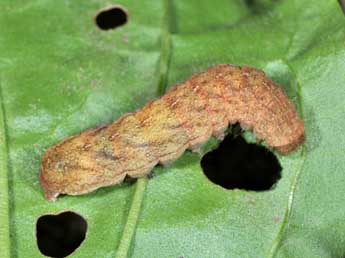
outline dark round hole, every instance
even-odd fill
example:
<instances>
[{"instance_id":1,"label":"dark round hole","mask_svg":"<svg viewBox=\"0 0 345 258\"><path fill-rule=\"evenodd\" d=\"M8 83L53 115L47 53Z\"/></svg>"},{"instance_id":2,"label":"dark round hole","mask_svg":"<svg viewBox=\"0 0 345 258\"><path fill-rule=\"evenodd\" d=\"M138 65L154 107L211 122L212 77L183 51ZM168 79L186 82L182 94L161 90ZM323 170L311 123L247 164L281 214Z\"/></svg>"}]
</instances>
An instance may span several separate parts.
<instances>
[{"instance_id":1,"label":"dark round hole","mask_svg":"<svg viewBox=\"0 0 345 258\"><path fill-rule=\"evenodd\" d=\"M227 189L242 189L259 191L271 189L274 184L281 178L281 171L282 169L278 160L274 154L265 147L254 144L249 144L244 140L242 136L238 136L228 135L220 144L218 148L208 153L202 158L201 163L202 169L209 180Z\"/></svg>"},{"instance_id":2,"label":"dark round hole","mask_svg":"<svg viewBox=\"0 0 345 258\"><path fill-rule=\"evenodd\" d=\"M85 219L79 215L73 212L64 212L57 215L44 215L40 217L37 221L36 226L36 233L38 248L42 254L51 257L58 258L62 258L67 256L73 252L77 248L78 248L85 238L86 233L87 229L87 223Z\"/></svg>"},{"instance_id":3,"label":"dark round hole","mask_svg":"<svg viewBox=\"0 0 345 258\"><path fill-rule=\"evenodd\" d=\"M100 29L105 30L114 29L125 24L127 21L127 14L125 10L119 7L113 7L105 10L100 11L95 18L95 21L97 25Z\"/></svg>"}]
</instances>

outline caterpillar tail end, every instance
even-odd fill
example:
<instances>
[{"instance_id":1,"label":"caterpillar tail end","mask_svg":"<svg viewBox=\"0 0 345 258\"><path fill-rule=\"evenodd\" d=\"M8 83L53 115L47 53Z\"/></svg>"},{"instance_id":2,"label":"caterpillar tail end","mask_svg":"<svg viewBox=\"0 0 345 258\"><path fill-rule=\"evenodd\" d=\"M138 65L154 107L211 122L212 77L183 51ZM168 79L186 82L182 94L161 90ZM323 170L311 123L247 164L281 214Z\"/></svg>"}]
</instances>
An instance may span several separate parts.
<instances>
[{"instance_id":1,"label":"caterpillar tail end","mask_svg":"<svg viewBox=\"0 0 345 258\"><path fill-rule=\"evenodd\" d=\"M44 198L49 201L51 202L55 202L60 193L55 191L50 190L49 188L50 188L46 181L45 180L43 176L42 171L40 173L39 180L41 185L44 192Z\"/></svg>"}]
</instances>

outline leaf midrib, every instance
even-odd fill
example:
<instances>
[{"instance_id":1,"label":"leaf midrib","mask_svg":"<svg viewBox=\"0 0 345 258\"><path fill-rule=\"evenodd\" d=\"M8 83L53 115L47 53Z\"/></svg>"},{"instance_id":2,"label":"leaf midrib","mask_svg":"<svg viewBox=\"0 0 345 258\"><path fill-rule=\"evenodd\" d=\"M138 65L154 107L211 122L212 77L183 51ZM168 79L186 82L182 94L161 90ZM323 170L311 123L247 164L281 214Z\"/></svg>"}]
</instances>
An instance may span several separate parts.
<instances>
[{"instance_id":1,"label":"leaf midrib","mask_svg":"<svg viewBox=\"0 0 345 258\"><path fill-rule=\"evenodd\" d=\"M132 244L138 223L142 205L148 182L148 177L138 178L135 184L135 191L132 198L131 205L124 228L124 229L120 238L120 242L118 248L116 252L116 258L127 258L130 248ZM157 98L165 93L167 86L167 79L169 67L171 53L170 24L171 26L171 0L165 0L163 4L164 8L164 12L162 21L161 32L161 40L160 57L159 64L157 70L158 77L157 90Z\"/></svg>"}]
</instances>

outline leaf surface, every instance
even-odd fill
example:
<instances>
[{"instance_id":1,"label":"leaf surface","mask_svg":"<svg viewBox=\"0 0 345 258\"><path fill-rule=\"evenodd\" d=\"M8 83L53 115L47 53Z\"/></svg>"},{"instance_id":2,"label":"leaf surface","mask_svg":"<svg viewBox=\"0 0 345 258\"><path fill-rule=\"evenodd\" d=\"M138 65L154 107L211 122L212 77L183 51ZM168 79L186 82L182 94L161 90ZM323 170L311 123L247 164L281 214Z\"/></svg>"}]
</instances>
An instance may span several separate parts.
<instances>
[{"instance_id":1,"label":"leaf surface","mask_svg":"<svg viewBox=\"0 0 345 258\"><path fill-rule=\"evenodd\" d=\"M184 257L220 258L233 257L343 257L345 253L345 163L343 157L345 142L344 134L345 64L345 18L337 1L319 0L242 1L238 0L196 1L117 1L128 10L129 23L115 30L101 31L95 26L93 18L101 8L108 7L109 1L38 1L4 0L0 4L0 136L0 257L41 257L35 238L35 223L40 216L70 210L82 215L88 222L87 238L71 257L115 257L131 207L136 184L105 188L88 195L76 197L63 197L53 204L45 201L38 180L40 159L47 148L69 136L90 128L109 123L126 113L134 111L164 92L167 88L212 65L222 63L253 66L264 70L270 77L281 85L296 105L306 124L306 143L298 152L286 157L278 156L283 168L283 175L274 190L262 192L223 189L213 184L202 174L199 154L187 152L169 168L155 168L156 176L148 182L141 194L142 206L136 213L139 217L129 251L131 257L143 258Z\"/></svg>"}]
</instances>

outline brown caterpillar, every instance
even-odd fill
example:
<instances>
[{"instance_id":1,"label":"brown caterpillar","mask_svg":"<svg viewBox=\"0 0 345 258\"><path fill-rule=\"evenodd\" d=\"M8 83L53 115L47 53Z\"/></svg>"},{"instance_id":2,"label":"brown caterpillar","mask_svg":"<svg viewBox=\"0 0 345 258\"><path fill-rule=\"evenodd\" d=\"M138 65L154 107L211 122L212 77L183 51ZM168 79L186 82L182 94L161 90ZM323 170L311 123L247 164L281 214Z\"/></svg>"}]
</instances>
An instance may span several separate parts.
<instances>
[{"instance_id":1,"label":"brown caterpillar","mask_svg":"<svg viewBox=\"0 0 345 258\"><path fill-rule=\"evenodd\" d=\"M79 195L93 191L101 187L118 184L123 181L126 175L136 178L147 175L157 163L166 164L177 159L187 149L196 150L213 135L221 139L229 124L240 123L241 127L252 130L258 139L264 140L268 146L282 154L287 154L304 141L304 126L293 105L288 99L280 87L276 86L262 71L248 67L237 67L229 65L217 65L205 72L193 76L183 83L170 89L168 93L159 99L149 103L140 110L123 116L112 124L84 132L76 136L71 137L48 149L42 160L40 175L40 182L44 190L46 199L54 201L59 194Z\"/></svg>"}]
</instances>

